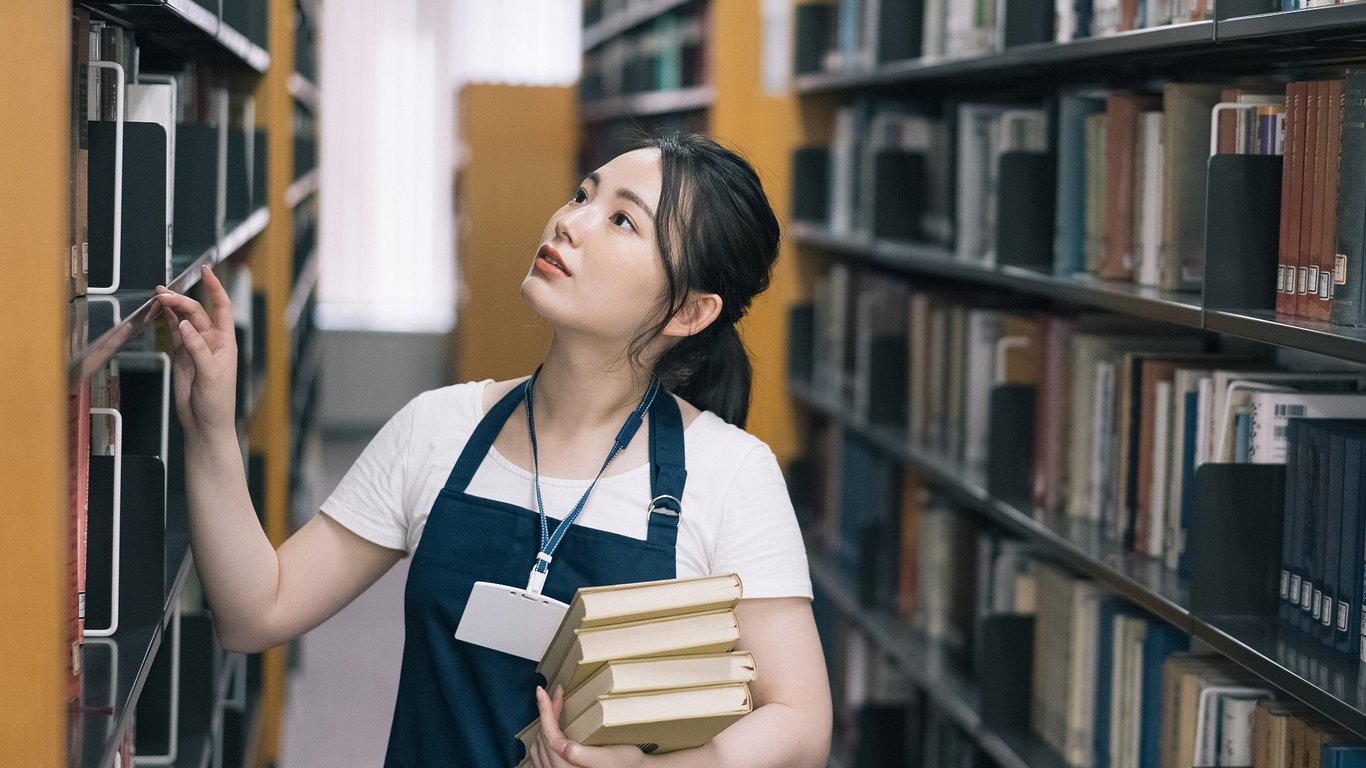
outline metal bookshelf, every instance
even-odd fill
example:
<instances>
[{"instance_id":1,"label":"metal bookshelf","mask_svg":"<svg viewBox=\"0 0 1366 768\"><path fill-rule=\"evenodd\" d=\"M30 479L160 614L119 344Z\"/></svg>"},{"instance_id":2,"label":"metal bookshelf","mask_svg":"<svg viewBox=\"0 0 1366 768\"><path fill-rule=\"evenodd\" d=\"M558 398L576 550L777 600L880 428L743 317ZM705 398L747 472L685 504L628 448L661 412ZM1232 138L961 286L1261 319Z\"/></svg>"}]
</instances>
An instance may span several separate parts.
<instances>
[{"instance_id":1,"label":"metal bookshelf","mask_svg":"<svg viewBox=\"0 0 1366 768\"><path fill-rule=\"evenodd\" d=\"M701 110L710 107L716 96L711 86L703 85L673 90L656 91L624 96L608 98L582 104L580 108L580 117L585 122L597 122L621 118L666 114Z\"/></svg>"},{"instance_id":2,"label":"metal bookshelf","mask_svg":"<svg viewBox=\"0 0 1366 768\"><path fill-rule=\"evenodd\" d=\"M982 722L979 687L969 676L960 671L938 644L916 633L885 612L868 609L860 603L856 587L829 556L810 552L808 559L814 585L833 602L837 610L860 629L866 637L924 692L935 706L946 713L1003 768L1063 768L1066 764L1059 755L1031 733L1011 733L1004 736Z\"/></svg>"},{"instance_id":3,"label":"metal bookshelf","mask_svg":"<svg viewBox=\"0 0 1366 768\"><path fill-rule=\"evenodd\" d=\"M270 64L270 53L218 17L215 12L192 0L146 0L127 2L106 2L102 0L83 0L82 4L90 8L94 14L134 27L149 41L160 47L192 59L225 60L231 63L245 66L259 73L266 72Z\"/></svg>"},{"instance_id":4,"label":"metal bookshelf","mask_svg":"<svg viewBox=\"0 0 1366 768\"><path fill-rule=\"evenodd\" d=\"M995 266L957 259L949 248L876 239L864 236L836 234L826 227L793 221L787 229L794 242L856 258L905 274L929 276L973 283L1194 328L1204 326L1199 293L1165 291L1125 282L1104 280L1089 275L1057 276L1045 271L1009 266Z\"/></svg>"},{"instance_id":5,"label":"metal bookshelf","mask_svg":"<svg viewBox=\"0 0 1366 768\"><path fill-rule=\"evenodd\" d=\"M693 0L634 0L623 10L606 17L584 28L582 34L582 51L588 51L621 34L650 21L674 9L687 4Z\"/></svg>"},{"instance_id":6,"label":"metal bookshelf","mask_svg":"<svg viewBox=\"0 0 1366 768\"><path fill-rule=\"evenodd\" d=\"M910 443L902 433L884 426L870 424L846 407L803 382L789 381L789 390L796 401L876 444L889 455L924 474L956 501L1039 546L1041 552L1095 579L1186 633L1191 631L1188 582L1156 561L1124 550L1122 546L1108 539L1099 523L1083 520L1045 520L1009 501L991 496L981 475Z\"/></svg>"},{"instance_id":7,"label":"metal bookshelf","mask_svg":"<svg viewBox=\"0 0 1366 768\"><path fill-rule=\"evenodd\" d=\"M107 297L81 297L72 302L69 313L73 327L78 325L82 316L88 318L90 339L71 354L68 367L68 378L73 384L89 377L159 316L150 291L126 291ZM186 292L200 281L200 266L214 266L231 256L265 229L270 219L269 211L264 206L224 235L223 239L197 256L186 256L180 259L179 270L168 286L178 292Z\"/></svg>"},{"instance_id":8,"label":"metal bookshelf","mask_svg":"<svg viewBox=\"0 0 1366 768\"><path fill-rule=\"evenodd\" d=\"M88 768L111 768L135 707L178 603L180 591L191 567L188 533L167 531L165 547L166 585L164 608L158 620L121 627L113 637L98 640L88 639L82 649L82 673L84 680L84 707L71 713L69 727L79 734L81 750L76 765Z\"/></svg>"},{"instance_id":9,"label":"metal bookshelf","mask_svg":"<svg viewBox=\"0 0 1366 768\"><path fill-rule=\"evenodd\" d=\"M1273 311L1259 310L1236 311L1232 310L1205 310L1205 326L1209 330L1288 348L1300 349L1366 364L1366 328L1343 327L1301 318L1278 317Z\"/></svg>"}]
</instances>

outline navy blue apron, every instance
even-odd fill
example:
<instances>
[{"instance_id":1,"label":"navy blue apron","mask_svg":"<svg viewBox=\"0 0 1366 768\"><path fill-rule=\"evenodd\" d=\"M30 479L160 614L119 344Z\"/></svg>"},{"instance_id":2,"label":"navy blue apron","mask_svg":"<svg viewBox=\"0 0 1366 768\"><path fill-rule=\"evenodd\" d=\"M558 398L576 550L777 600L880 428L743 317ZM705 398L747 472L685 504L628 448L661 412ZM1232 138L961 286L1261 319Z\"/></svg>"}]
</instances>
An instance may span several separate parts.
<instances>
[{"instance_id":1,"label":"navy blue apron","mask_svg":"<svg viewBox=\"0 0 1366 768\"><path fill-rule=\"evenodd\" d=\"M454 634L475 581L486 581L523 588L540 543L539 514L517 505L473 496L465 490L509 416L522 403L523 389L516 386L487 413L471 436L434 504L410 565L405 601L405 642L397 700L385 762L386 768L433 768L448 766L513 767L525 752L515 734L538 716L534 687L546 683L535 671L536 662L454 639ZM556 552L542 593L568 604L579 587L675 578L675 551L681 499L686 478L682 422L676 399L664 392L650 407L648 425L651 499L641 499L641 514L649 514L648 539L643 540L577 525L571 527Z\"/></svg>"}]
</instances>

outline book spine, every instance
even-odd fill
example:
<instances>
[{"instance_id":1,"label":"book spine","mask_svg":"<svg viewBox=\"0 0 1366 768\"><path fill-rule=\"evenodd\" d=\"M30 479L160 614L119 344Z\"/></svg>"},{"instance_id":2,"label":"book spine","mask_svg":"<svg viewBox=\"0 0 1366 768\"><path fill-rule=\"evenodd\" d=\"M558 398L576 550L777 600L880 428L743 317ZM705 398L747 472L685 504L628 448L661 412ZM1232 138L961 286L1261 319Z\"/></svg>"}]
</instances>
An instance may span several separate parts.
<instances>
[{"instance_id":1,"label":"book spine","mask_svg":"<svg viewBox=\"0 0 1366 768\"><path fill-rule=\"evenodd\" d=\"M1278 314L1292 315L1294 311L1294 289L1297 266L1296 248L1301 199L1300 194L1301 169L1305 113L1304 106L1307 99L1306 83L1294 82L1287 86L1287 127L1286 154L1283 164L1280 239L1278 266L1278 288L1275 307ZM1362 179L1366 182L1366 172Z\"/></svg>"},{"instance_id":2,"label":"book spine","mask_svg":"<svg viewBox=\"0 0 1366 768\"><path fill-rule=\"evenodd\" d=\"M1323 96L1323 83L1316 81L1309 83L1309 93L1306 111L1307 115L1302 156L1301 187L1301 214L1299 218L1296 243L1296 274L1294 307L1293 314L1302 317L1306 309L1306 299L1310 278L1310 267L1312 263L1313 233L1315 194L1316 185L1321 182L1318 172L1322 140L1321 121Z\"/></svg>"},{"instance_id":3,"label":"book spine","mask_svg":"<svg viewBox=\"0 0 1366 768\"><path fill-rule=\"evenodd\" d=\"M1366 242L1366 70L1354 69L1346 72L1337 225L1337 244L1333 276L1331 320L1335 325L1366 326L1366 253L1362 250Z\"/></svg>"}]
</instances>

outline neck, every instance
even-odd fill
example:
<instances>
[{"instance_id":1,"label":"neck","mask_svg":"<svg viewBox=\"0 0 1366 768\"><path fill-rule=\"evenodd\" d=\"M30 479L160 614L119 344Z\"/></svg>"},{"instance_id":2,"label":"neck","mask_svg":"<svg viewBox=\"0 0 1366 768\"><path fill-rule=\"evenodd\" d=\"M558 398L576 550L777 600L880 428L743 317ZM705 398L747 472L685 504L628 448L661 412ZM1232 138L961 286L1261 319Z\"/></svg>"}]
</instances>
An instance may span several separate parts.
<instances>
[{"instance_id":1,"label":"neck","mask_svg":"<svg viewBox=\"0 0 1366 768\"><path fill-rule=\"evenodd\" d=\"M619 349L605 351L592 345L556 334L536 382L533 393L538 432L543 423L557 431L568 430L617 429L626 417L640 402L649 384L651 374L634 368L625 361Z\"/></svg>"}]
</instances>

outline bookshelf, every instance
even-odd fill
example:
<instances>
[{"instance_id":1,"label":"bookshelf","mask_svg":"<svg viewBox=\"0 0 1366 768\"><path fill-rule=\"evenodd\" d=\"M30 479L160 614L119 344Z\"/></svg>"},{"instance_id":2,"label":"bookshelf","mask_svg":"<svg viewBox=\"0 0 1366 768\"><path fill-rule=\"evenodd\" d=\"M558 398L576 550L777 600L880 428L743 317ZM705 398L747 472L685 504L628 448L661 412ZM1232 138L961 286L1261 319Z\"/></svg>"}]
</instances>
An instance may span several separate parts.
<instances>
[{"instance_id":1,"label":"bookshelf","mask_svg":"<svg viewBox=\"0 0 1366 768\"><path fill-rule=\"evenodd\" d=\"M276 761L283 701L283 655L279 649L260 656L229 654L216 645L208 615L181 611L195 577L183 502L172 495L145 552L135 550L144 540L124 537L118 580L147 587L121 595L122 619L110 637L86 639L81 653L81 699L64 704L68 580L67 393L158 331L150 290L135 288L65 300L52 258L18 258L4 289L13 314L0 330L0 350L23 362L0 388L6 427L22 437L5 450L9 468L1 482L26 515L5 517L0 555L8 585L0 604L13 629L0 644L0 696L13 714L0 739L0 763L20 765L114 766L128 730L170 729L166 761L177 766L268 766ZM192 293L204 265L226 274L251 265L250 299L240 309L262 312L253 324L264 359L239 378L238 436L249 453L254 498L272 541L283 542L292 386L288 356L290 330L309 322L304 304L316 285L316 257L296 285L292 208L317 195L317 172L311 168L290 201L285 194L294 178L295 102L317 111L319 93L312 68L307 77L294 72L296 18L318 19L315 3L305 12L292 0L234 0L209 7L189 0L127 3L92 0L71 5L8 3L0 16L6 28L23 30L0 57L23 76L6 89L6 97L27 106L0 121L6 170L25 182L6 188L4 249L10 253L55 254L70 247L70 199L71 42L73 10L82 8L94 20L133 31L142 72L180 71L189 65L209 66L236 98L250 97L255 105L259 192L227 193L257 197L248 210L218 209L219 233L210 244L168 253L169 286ZM140 379L125 377L125 404L145 396ZM212 218L215 201L190 198L176 207L201 208ZM179 706L151 701L179 687ZM134 716L145 708L153 715L139 729ZM289 311L291 324L276 322Z\"/></svg>"},{"instance_id":2,"label":"bookshelf","mask_svg":"<svg viewBox=\"0 0 1366 768\"><path fill-rule=\"evenodd\" d=\"M960 101L1056 106L1057 95L1150 89L1162 81L1245 83L1268 77L1278 83L1335 76L1366 61L1353 46L1366 37L1366 2L1236 17L1225 0L1213 4L1209 19L1060 42L1032 42L969 56L935 55L844 67L832 65L794 77L802 117L799 147L829 147L829 190L841 174L866 172L865 155L839 155L835 112L848 105L857 114L862 105L895 101L919 118L952 120L950 113ZM1093 581L1153 618L1360 738L1366 739L1366 677L1357 660L1289 627L1278 616L1222 609L1207 567L1188 575L1122 545L1100 523L1039 509L1028 497L992 490L989 466L975 466L914 441L906 425L876 422L827 387L798 371L801 365L821 365L804 359L788 372L787 392L805 416L808 455L827 462L841 450L823 442L831 434L858 439L902 472L912 473L955 509L1023 542L1032 553ZM1313 352L1315 363L1352 366L1366 363L1366 330L1263 310L1257 300L1230 299L1210 278L1227 274L1210 267L1197 290L1174 291L1054 268L1052 259L1037 267L965 256L942 242L913 242L874 236L857 217L859 203L873 209L875 180L855 178L853 224L831 225L840 214L788 216L783 230L799 247L799 267L809 287L831 265L851 268L850 293L835 303L850 356L835 364L850 367L853 356L871 354L855 339L860 283L908 284L917 293L957 295L957 302L970 308L981 298L990 307L1111 315L1120 321L1143 320L1213 348L1292 360ZM1062 755L1030 729L984 724L984 707L972 676L952 666L935 671L933 661L945 652L885 607L868 606L866 563L859 561L857 579L849 571L847 530L835 534L837 552L813 544L810 555L813 583L839 616L906 674L932 706L947 714L997 765L1067 766ZM829 491L807 490L817 511L835 505ZM823 315L817 306L812 333L819 350ZM838 207L822 193L807 211ZM829 536L827 520L818 519L813 542ZM832 23L846 2L835 0L828 17ZM894 537L904 512L890 511ZM831 765L852 763L848 754L832 756ZM839 458L822 470L840 476ZM1217 269L1237 269L1239 265L1223 260ZM1281 563L1278 534L1273 568ZM870 487L868 504L882 492ZM797 157L793 177L804 172ZM1055 128L1056 111L1044 118ZM804 461L795 472L814 469Z\"/></svg>"}]
</instances>

